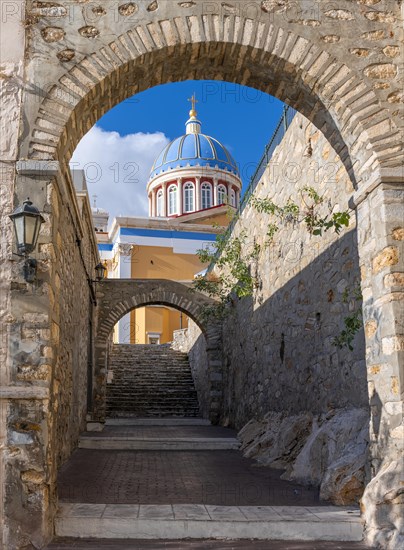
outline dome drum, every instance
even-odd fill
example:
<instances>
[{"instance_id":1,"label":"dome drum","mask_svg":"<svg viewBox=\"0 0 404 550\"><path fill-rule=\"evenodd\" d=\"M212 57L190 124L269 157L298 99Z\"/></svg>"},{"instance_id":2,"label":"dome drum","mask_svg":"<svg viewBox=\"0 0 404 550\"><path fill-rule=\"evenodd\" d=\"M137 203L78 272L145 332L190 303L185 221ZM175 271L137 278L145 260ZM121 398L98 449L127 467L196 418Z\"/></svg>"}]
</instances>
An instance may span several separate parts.
<instances>
[{"instance_id":1,"label":"dome drum","mask_svg":"<svg viewBox=\"0 0 404 550\"><path fill-rule=\"evenodd\" d=\"M228 205L237 208L240 198L240 186L235 183L230 183L222 179L194 176L183 178L173 179L171 178L155 187L149 195L150 200L149 205L149 215L153 217L164 217L179 216L224 205Z\"/></svg>"}]
</instances>

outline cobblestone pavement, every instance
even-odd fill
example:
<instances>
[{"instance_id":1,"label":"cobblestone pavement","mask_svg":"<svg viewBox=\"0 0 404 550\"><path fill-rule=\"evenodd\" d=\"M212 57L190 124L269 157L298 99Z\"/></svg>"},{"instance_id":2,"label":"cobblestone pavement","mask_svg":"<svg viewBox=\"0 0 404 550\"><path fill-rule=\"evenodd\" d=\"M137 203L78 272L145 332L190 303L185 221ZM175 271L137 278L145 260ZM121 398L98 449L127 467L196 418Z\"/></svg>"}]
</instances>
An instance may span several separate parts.
<instances>
[{"instance_id":1,"label":"cobblestone pavement","mask_svg":"<svg viewBox=\"0 0 404 550\"><path fill-rule=\"evenodd\" d=\"M191 438L237 438L237 432L229 428L206 426L117 426L108 426L107 424L102 432L85 432L85 437L120 437L153 438L163 439L188 437Z\"/></svg>"},{"instance_id":2,"label":"cobblestone pavement","mask_svg":"<svg viewBox=\"0 0 404 550\"><path fill-rule=\"evenodd\" d=\"M48 546L46 550L65 550L69 549L80 550L97 550L101 549L114 550L251 550L362 550L368 548L361 543L341 542L267 541L219 541L207 540L183 541L179 540L175 541L139 541L103 539L80 539L58 539Z\"/></svg>"},{"instance_id":3,"label":"cobblestone pavement","mask_svg":"<svg viewBox=\"0 0 404 550\"><path fill-rule=\"evenodd\" d=\"M239 451L129 451L77 449L61 470L58 481L59 498L64 502L119 504L207 504L231 506L266 505L274 505L309 506L320 505L317 489L305 487L280 479L282 471L258 466L254 461L244 458Z\"/></svg>"}]
</instances>

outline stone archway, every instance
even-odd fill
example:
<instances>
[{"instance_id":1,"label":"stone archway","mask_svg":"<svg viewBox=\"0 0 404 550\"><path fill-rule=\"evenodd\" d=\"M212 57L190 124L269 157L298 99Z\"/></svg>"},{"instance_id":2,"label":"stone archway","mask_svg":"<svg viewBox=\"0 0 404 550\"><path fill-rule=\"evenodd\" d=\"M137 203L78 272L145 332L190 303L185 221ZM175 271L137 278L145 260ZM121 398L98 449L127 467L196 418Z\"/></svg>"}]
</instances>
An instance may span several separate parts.
<instances>
[{"instance_id":1,"label":"stone archway","mask_svg":"<svg viewBox=\"0 0 404 550\"><path fill-rule=\"evenodd\" d=\"M6 420L0 428L0 437L8 442L7 427L20 412L22 399L33 399L36 408L43 411L44 443L35 439L36 454L23 451L24 460L8 456L0 465L3 492L6 484L19 487L21 494L36 492L41 505L34 512L25 501L21 506L42 528L27 523L22 532L15 518L23 513L6 504L9 529L4 529L4 545L18 548L16 532L27 545L33 532L37 545L49 537L54 510L49 495L54 494L58 436L54 420L60 395L51 385L59 356L64 366L70 361L69 349L60 356L61 329L71 313L67 295L55 308L55 297L72 285L73 275L68 269L73 247L82 238L85 228L70 232L72 217L81 218L67 164L79 140L107 110L133 94L159 84L192 78L226 80L260 89L294 106L319 128L341 156L357 189L351 203L357 208L367 350L368 377L373 423L379 430L372 434L372 482L365 496L367 527L374 541L382 521L377 514L381 505L395 526L394 505L377 496L399 485L399 459L402 448L402 410L403 378L399 363L402 359L404 333L400 303L403 291L402 155L402 121L400 107L403 101L399 70L402 9L395 0L344 2L341 8L311 0L304 2L262 0L217 2L173 2L169 0L142 0L126 3L73 0L69 4L25 1L2 4L7 8L1 23L8 23L6 38L11 46L6 58L3 82L5 115L2 156L3 175L1 216L5 242L12 243L11 225L6 217L27 195L47 211L47 225L40 239L46 285L37 300L26 299L7 245L1 249L1 269L6 283L0 302L7 328L2 334L1 383L4 388L2 406ZM21 334L36 330L39 353L31 357L38 367L48 366L51 372L43 387L36 384L37 378L18 380L15 349L19 349ZM44 444L44 459L34 467L44 473L38 483L23 471L32 472L32 455L36 461ZM68 395L60 410L68 410Z\"/></svg>"},{"instance_id":2,"label":"stone archway","mask_svg":"<svg viewBox=\"0 0 404 550\"><path fill-rule=\"evenodd\" d=\"M121 318L135 308L151 305L164 305L172 307L181 311L187 315L198 325L205 337L206 343L208 370L206 376L209 389L209 402L207 406L211 422L216 424L219 420L222 390L221 338L221 322L207 321L205 308L214 305L214 301L206 296L193 290L191 285L165 280L134 280L110 279L98 283L97 302L97 328L95 342L94 399L93 420L100 422L105 421L105 400L108 342L114 326Z\"/></svg>"}]
</instances>

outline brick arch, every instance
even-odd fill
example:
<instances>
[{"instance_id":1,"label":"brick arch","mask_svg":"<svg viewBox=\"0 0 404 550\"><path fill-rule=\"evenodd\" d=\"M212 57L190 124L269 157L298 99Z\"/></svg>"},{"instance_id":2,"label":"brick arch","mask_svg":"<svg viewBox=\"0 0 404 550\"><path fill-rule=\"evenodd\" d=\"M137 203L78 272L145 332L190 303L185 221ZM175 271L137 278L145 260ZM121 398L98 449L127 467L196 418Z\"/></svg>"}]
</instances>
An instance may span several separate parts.
<instances>
[{"instance_id":1,"label":"brick arch","mask_svg":"<svg viewBox=\"0 0 404 550\"><path fill-rule=\"evenodd\" d=\"M95 354L93 384L93 418L99 421L103 421L105 417L105 395L106 375L108 364L108 351L111 334L115 325L121 318L134 309L150 305L165 305L181 311L190 317L199 327L205 336L208 360L208 371L206 375L209 381L211 397L208 406L210 413L210 420L215 423L219 422L220 409L222 368L221 361L221 322L207 321L204 308L214 305L214 301L208 297L193 290L191 285L165 280L109 279L98 284L97 295L97 325L95 337Z\"/></svg>"},{"instance_id":2,"label":"brick arch","mask_svg":"<svg viewBox=\"0 0 404 550\"><path fill-rule=\"evenodd\" d=\"M99 284L99 295L106 294L98 299L99 306L98 323L98 337L108 339L113 327L121 318L134 309L149 305L165 305L181 311L190 317L199 327L206 336L208 332L208 324L204 315L204 308L213 304L213 300L204 295L194 291L190 286L173 281L159 280L116 280L110 279Z\"/></svg>"},{"instance_id":3,"label":"brick arch","mask_svg":"<svg viewBox=\"0 0 404 550\"><path fill-rule=\"evenodd\" d=\"M32 130L22 148L23 155L33 159L68 161L80 139L106 111L133 94L163 83L193 78L224 80L250 86L268 93L290 104L302 113L322 131L343 160L354 182L368 179L376 168L398 166L402 157L399 130L394 121L399 120L394 104L400 100L396 58L390 58L382 64L371 63L360 51L368 52L374 44L374 23L365 17L369 9L352 3L349 10L330 10L323 13L317 3L318 17L293 19L293 11L276 12L273 2L255 2L264 8L257 19L248 18L248 13L229 8L223 13L223 3L211 3L211 11L205 15L200 4L183 10L180 3L172 3L169 10L161 1L158 10L142 13L142 18L112 41L97 48L87 42L82 59L75 63L71 62L62 67L58 78L41 103ZM384 37L380 46L393 47L396 40L387 30L389 25L379 21L378 28ZM355 38L357 49L344 47L342 43L352 44L352 21L359 21L362 29L361 40ZM380 72L389 92L372 88ZM336 24L339 35L333 34ZM122 28L115 23L116 31Z\"/></svg>"}]
</instances>

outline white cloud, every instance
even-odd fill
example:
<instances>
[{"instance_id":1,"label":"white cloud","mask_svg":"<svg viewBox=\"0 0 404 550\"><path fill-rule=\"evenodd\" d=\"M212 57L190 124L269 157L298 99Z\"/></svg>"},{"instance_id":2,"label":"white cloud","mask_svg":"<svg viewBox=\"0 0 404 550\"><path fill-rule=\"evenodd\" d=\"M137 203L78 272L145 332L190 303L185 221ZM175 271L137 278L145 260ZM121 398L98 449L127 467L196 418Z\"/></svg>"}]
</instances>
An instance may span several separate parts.
<instances>
[{"instance_id":1,"label":"white cloud","mask_svg":"<svg viewBox=\"0 0 404 550\"><path fill-rule=\"evenodd\" d=\"M137 133L122 136L117 132L105 131L95 125L82 139L74 152L70 165L72 169L84 169L91 201L93 203L93 195L97 195L97 206L106 209L110 214L110 222L116 216L148 216L148 203L146 191L146 185L153 162L161 151L169 142L168 138L161 132L151 134Z\"/></svg>"}]
</instances>

